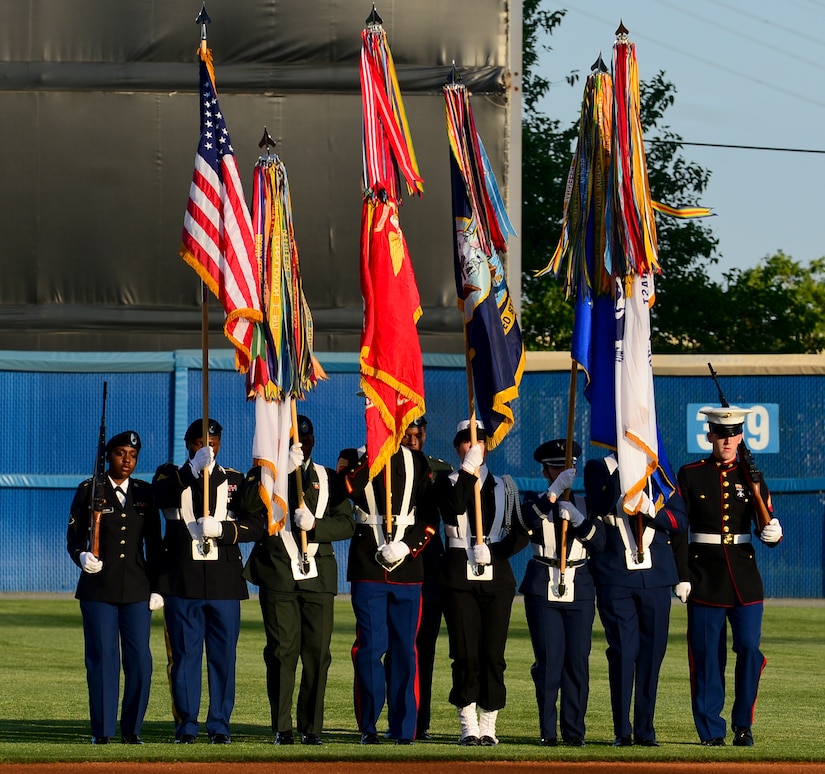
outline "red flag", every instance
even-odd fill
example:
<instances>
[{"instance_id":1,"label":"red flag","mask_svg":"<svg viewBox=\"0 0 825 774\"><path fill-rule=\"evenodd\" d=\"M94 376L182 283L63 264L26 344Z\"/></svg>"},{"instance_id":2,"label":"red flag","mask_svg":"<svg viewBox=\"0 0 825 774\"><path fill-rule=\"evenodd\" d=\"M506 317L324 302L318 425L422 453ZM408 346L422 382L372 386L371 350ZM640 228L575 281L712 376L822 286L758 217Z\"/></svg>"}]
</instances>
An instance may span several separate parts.
<instances>
[{"instance_id":1,"label":"red flag","mask_svg":"<svg viewBox=\"0 0 825 774\"><path fill-rule=\"evenodd\" d=\"M375 476L398 449L409 424L425 412L422 356L416 326L421 314L420 299L406 243L399 223L400 175L404 177L409 192L420 194L423 190L391 54L382 25L368 20L368 27L362 34L361 76L363 117L364 200L361 229L361 287L364 304L364 321L361 338L360 366L362 387L366 396L366 439L371 479Z\"/></svg>"},{"instance_id":2,"label":"red flag","mask_svg":"<svg viewBox=\"0 0 825 774\"><path fill-rule=\"evenodd\" d=\"M397 203L369 198L363 205L361 239L361 288L364 301L364 322L361 339L361 383L367 399L366 419L367 445L370 467L370 478L374 477L397 450L408 425L425 412L422 358L416 325L421 313L420 301L407 246L399 225Z\"/></svg>"},{"instance_id":3,"label":"red flag","mask_svg":"<svg viewBox=\"0 0 825 774\"><path fill-rule=\"evenodd\" d=\"M186 212L180 254L222 304L226 314L224 329L226 335L236 348L236 366L243 374L249 369L254 323L262 320L252 224L228 131L218 104L210 50L201 50L200 75L201 132Z\"/></svg>"}]
</instances>

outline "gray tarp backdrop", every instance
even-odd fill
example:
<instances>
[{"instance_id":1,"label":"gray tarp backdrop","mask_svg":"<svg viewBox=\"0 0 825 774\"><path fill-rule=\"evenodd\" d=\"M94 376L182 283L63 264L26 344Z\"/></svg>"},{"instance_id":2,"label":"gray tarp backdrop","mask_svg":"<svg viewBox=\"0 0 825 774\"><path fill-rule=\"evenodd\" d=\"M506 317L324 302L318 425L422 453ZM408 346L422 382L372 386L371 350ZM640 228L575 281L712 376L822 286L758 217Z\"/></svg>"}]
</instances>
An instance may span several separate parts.
<instances>
[{"instance_id":1,"label":"gray tarp backdrop","mask_svg":"<svg viewBox=\"0 0 825 774\"><path fill-rule=\"evenodd\" d=\"M0 349L61 350L167 350L200 345L199 281L177 254L199 132L197 48L201 29L194 22L201 0L0 0L0 245ZM316 348L322 351L358 350L362 306L358 275L358 241L361 201L360 33L373 4L361 0L284 2L260 0L208 0L208 43L214 54L217 88L249 200L259 141L266 125L288 170L305 290L316 321ZM377 3L397 67L425 189L423 199L405 199L400 219L411 250L424 311L419 327L424 350L463 352L460 314L456 311L453 278L448 153L442 88L454 60L473 97L477 125L505 193L513 81L508 65L510 36L507 0L389 0ZM212 346L225 346L217 301L211 314Z\"/></svg>"}]
</instances>

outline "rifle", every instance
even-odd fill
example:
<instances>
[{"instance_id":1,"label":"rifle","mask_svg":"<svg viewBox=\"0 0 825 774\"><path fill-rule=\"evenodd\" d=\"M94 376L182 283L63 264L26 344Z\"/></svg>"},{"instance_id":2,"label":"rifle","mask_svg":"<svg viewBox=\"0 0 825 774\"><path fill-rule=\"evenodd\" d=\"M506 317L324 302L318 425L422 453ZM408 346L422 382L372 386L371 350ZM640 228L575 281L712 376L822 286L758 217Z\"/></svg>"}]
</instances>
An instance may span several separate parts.
<instances>
[{"instance_id":1,"label":"rifle","mask_svg":"<svg viewBox=\"0 0 825 774\"><path fill-rule=\"evenodd\" d=\"M105 501L104 495L106 460L106 429L105 425L107 392L107 382L104 381L103 386L102 413L90 495L89 545L90 551L96 558L100 558L99 552L100 548L100 524Z\"/></svg>"},{"instance_id":2,"label":"rifle","mask_svg":"<svg viewBox=\"0 0 825 774\"><path fill-rule=\"evenodd\" d=\"M738 466L752 494L757 515L757 523L760 531L769 523L772 517L762 496L760 485L763 481L763 476L756 466L752 454L744 442L744 435L738 447ZM712 378L717 389L720 401L722 407L729 407L729 403L723 393L716 374L710 362L707 363Z\"/></svg>"}]
</instances>

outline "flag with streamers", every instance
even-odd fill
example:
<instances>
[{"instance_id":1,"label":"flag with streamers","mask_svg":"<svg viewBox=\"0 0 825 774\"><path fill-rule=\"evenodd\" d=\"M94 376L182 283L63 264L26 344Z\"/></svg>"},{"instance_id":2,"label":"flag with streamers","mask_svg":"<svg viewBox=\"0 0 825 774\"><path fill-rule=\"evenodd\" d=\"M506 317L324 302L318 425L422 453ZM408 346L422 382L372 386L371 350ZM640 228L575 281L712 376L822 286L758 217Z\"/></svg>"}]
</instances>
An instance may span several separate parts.
<instances>
[{"instance_id":1,"label":"flag with streamers","mask_svg":"<svg viewBox=\"0 0 825 774\"><path fill-rule=\"evenodd\" d=\"M392 57L380 19L374 14L363 33L360 66L363 125L363 202L360 245L360 278L364 309L360 356L361 387L366 397L365 421L370 478L374 477L398 449L409 424L425 413L423 363L416 324L422 313L417 286L409 253L399 220L402 176L409 194L423 193L423 182L419 173Z\"/></svg>"},{"instance_id":2,"label":"flag with streamers","mask_svg":"<svg viewBox=\"0 0 825 774\"><path fill-rule=\"evenodd\" d=\"M551 261L540 273L552 272L564 282L566 294L574 297L575 315L571 356L586 372L585 394L591 404L591 442L616 451L626 513L638 512L639 495L648 480L652 480L655 498L667 498L675 489L673 475L661 445L656 417L650 338L650 310L655 300L654 275L660 272L654 211L673 217L703 217L711 214L709 209L697 207L674 208L651 200L641 123L639 82L635 45L629 41L627 30L620 25L614 47L611 74L599 56L585 85L578 143L571 166L565 200L562 234Z\"/></svg>"},{"instance_id":3,"label":"flag with streamers","mask_svg":"<svg viewBox=\"0 0 825 774\"><path fill-rule=\"evenodd\" d=\"M255 432L253 442L253 462L261 467L260 494L267 510L270 535L283 528L287 512L288 483L287 468L290 447L292 443L291 424L293 400L305 398L307 392L326 376L313 351L313 324L311 311L304 295L297 243L294 231L290 191L286 167L278 155L268 153L258 160L254 170L253 215L260 301L264 321L254 327L251 367L247 375L247 395L255 400Z\"/></svg>"},{"instance_id":4,"label":"flag with streamers","mask_svg":"<svg viewBox=\"0 0 825 774\"><path fill-rule=\"evenodd\" d=\"M200 136L184 223L180 255L196 272L207 287L220 300L226 315L224 326L225 334L235 347L237 369L244 373L249 369L254 324L262 319L256 274L252 225L227 127L218 103L211 51L203 47L200 51Z\"/></svg>"},{"instance_id":5,"label":"flag with streamers","mask_svg":"<svg viewBox=\"0 0 825 774\"><path fill-rule=\"evenodd\" d=\"M504 209L499 190L476 129L469 95L462 83L452 82L444 87L447 129L451 152L450 160L453 216L455 229L454 266L458 304L464 315L466 345L472 373L476 411L486 430L488 448L495 448L514 425L515 420L512 403L518 396L525 360L525 354L520 329L498 251L506 251L506 235L514 232Z\"/></svg>"}]
</instances>

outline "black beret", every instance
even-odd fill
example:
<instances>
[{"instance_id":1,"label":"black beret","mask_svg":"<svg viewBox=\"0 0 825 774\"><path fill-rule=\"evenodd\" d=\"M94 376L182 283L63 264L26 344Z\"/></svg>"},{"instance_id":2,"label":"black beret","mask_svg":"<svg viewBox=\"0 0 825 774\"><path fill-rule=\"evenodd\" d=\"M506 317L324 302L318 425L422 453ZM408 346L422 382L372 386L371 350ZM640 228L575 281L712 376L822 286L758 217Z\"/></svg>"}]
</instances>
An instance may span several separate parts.
<instances>
[{"instance_id":1,"label":"black beret","mask_svg":"<svg viewBox=\"0 0 825 774\"><path fill-rule=\"evenodd\" d=\"M303 415L297 415L297 426L299 435L304 436L313 435L314 431L312 423L310 419Z\"/></svg>"},{"instance_id":2,"label":"black beret","mask_svg":"<svg viewBox=\"0 0 825 774\"><path fill-rule=\"evenodd\" d=\"M115 447L128 446L135 448L139 452L141 448L141 440L139 435L136 431L128 430L120 433L112 437L107 443L105 449L107 454L111 452Z\"/></svg>"},{"instance_id":3,"label":"black beret","mask_svg":"<svg viewBox=\"0 0 825 774\"><path fill-rule=\"evenodd\" d=\"M426 427L427 423L426 417L422 415L422 416L417 418L411 422L410 422L409 426L416 427Z\"/></svg>"},{"instance_id":4,"label":"black beret","mask_svg":"<svg viewBox=\"0 0 825 774\"><path fill-rule=\"evenodd\" d=\"M203 419L201 418L191 423L184 436L184 441L189 442L203 437ZM207 429L208 435L220 438L222 433L222 426L216 421L210 418L208 421L208 425Z\"/></svg>"},{"instance_id":5,"label":"black beret","mask_svg":"<svg viewBox=\"0 0 825 774\"><path fill-rule=\"evenodd\" d=\"M562 466L566 464L566 458L567 440L564 438L548 441L540 445L534 452L534 458L537 462L553 466ZM580 445L574 440L572 443L572 457L574 462L581 456L582 450Z\"/></svg>"}]
</instances>

